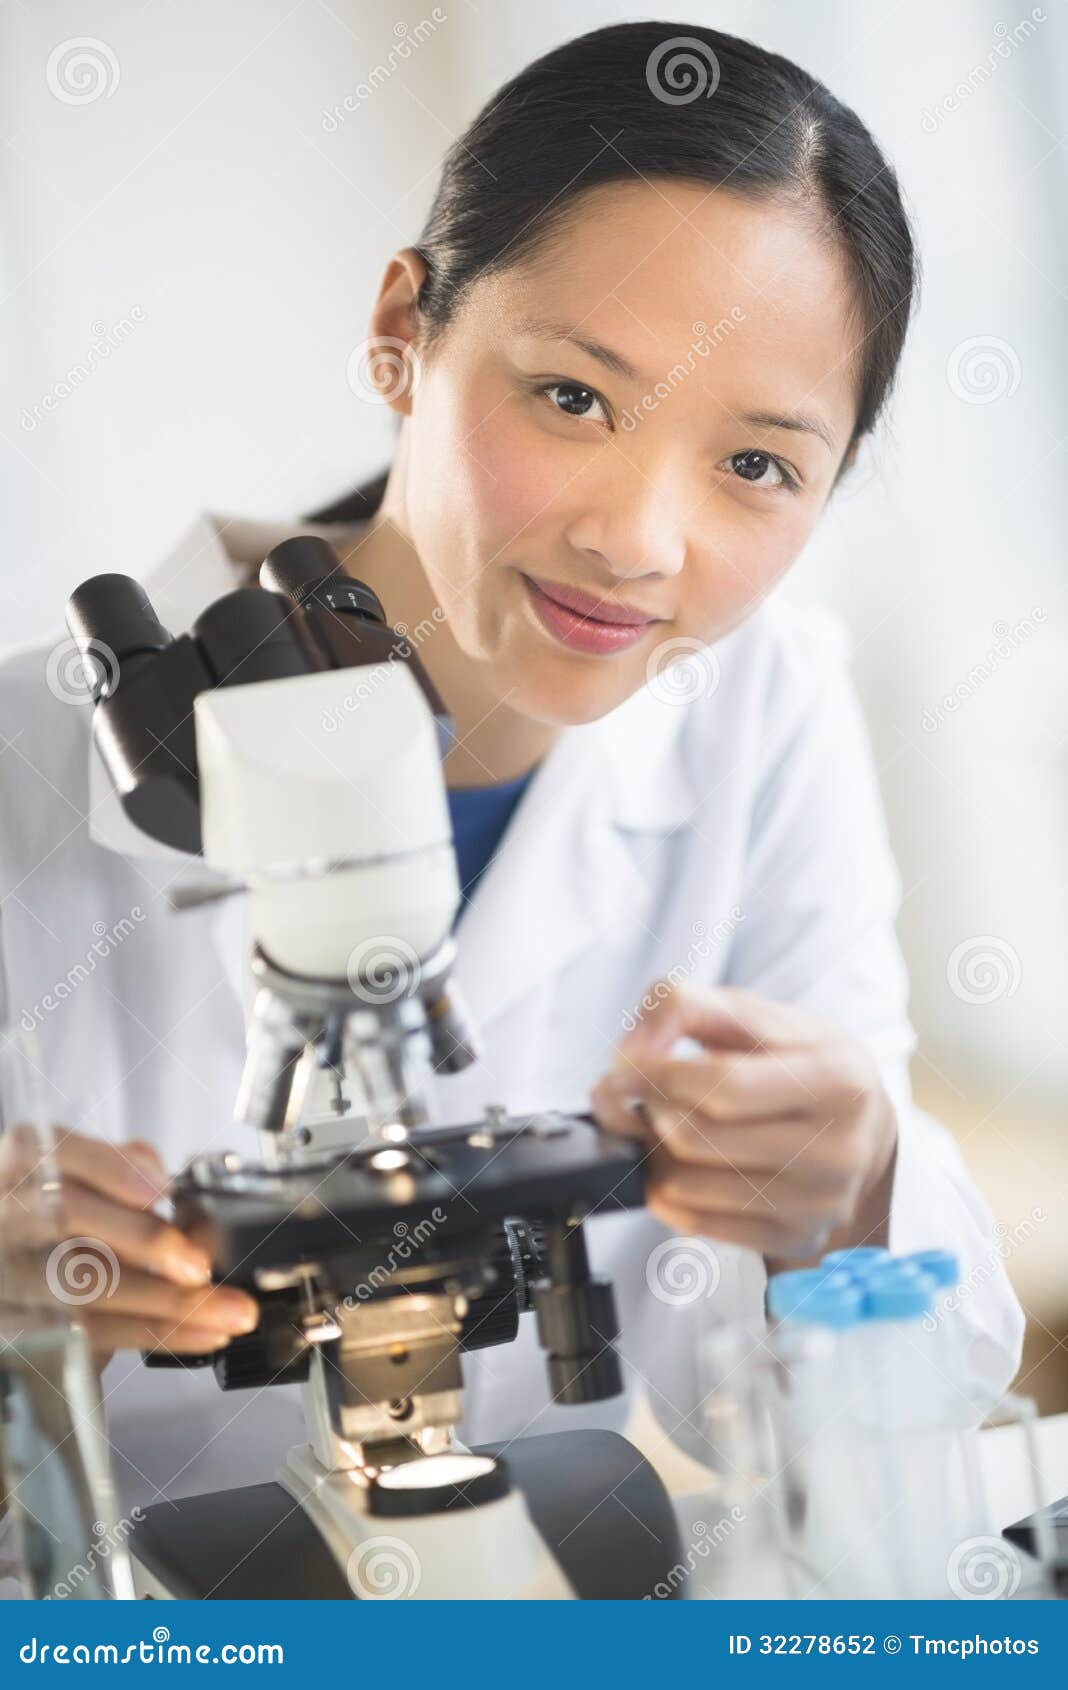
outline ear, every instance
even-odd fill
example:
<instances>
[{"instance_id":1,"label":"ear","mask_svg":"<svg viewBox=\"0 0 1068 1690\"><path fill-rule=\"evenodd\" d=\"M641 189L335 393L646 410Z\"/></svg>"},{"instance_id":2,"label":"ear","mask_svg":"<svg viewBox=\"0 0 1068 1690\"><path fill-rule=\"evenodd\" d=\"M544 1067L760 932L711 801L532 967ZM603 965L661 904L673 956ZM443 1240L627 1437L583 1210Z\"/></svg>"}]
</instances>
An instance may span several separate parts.
<instances>
[{"instance_id":1,"label":"ear","mask_svg":"<svg viewBox=\"0 0 1068 1690\"><path fill-rule=\"evenodd\" d=\"M348 382L359 397L387 405L398 414L407 415L421 375L418 341L417 295L428 273L426 262L415 248L409 247L398 252L387 265L370 318L368 339L355 348L349 359Z\"/></svg>"}]
</instances>

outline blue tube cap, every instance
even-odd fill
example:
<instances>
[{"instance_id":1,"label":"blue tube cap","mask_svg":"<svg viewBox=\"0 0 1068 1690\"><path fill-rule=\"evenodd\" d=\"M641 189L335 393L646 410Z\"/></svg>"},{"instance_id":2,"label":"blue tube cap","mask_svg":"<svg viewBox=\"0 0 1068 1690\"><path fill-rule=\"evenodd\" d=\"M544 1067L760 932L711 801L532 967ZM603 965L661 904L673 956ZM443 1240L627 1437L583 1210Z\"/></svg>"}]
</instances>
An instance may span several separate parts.
<instances>
[{"instance_id":1,"label":"blue tube cap","mask_svg":"<svg viewBox=\"0 0 1068 1690\"><path fill-rule=\"evenodd\" d=\"M951 1251L932 1249L911 1253L900 1259L902 1263L914 1265L921 1271L928 1274L939 1288L944 1288L958 1283L960 1276L959 1260Z\"/></svg>"},{"instance_id":2,"label":"blue tube cap","mask_svg":"<svg viewBox=\"0 0 1068 1690\"><path fill-rule=\"evenodd\" d=\"M771 1278L768 1284L768 1300L769 1310L775 1318L781 1318L809 1298L816 1290L826 1286L833 1290L850 1288L854 1282L848 1274L838 1271L827 1272L822 1267L782 1271Z\"/></svg>"},{"instance_id":3,"label":"blue tube cap","mask_svg":"<svg viewBox=\"0 0 1068 1690\"><path fill-rule=\"evenodd\" d=\"M857 1276L857 1282L865 1287L874 1283L885 1281L906 1281L921 1278L929 1280L933 1286L936 1282L935 1276L917 1261L906 1258L891 1258L885 1262L875 1263L861 1276Z\"/></svg>"},{"instance_id":4,"label":"blue tube cap","mask_svg":"<svg viewBox=\"0 0 1068 1690\"><path fill-rule=\"evenodd\" d=\"M822 1258L822 1266L826 1268L865 1272L873 1265L891 1260L889 1250L883 1247L873 1246L853 1246L831 1252Z\"/></svg>"},{"instance_id":5,"label":"blue tube cap","mask_svg":"<svg viewBox=\"0 0 1068 1690\"><path fill-rule=\"evenodd\" d=\"M929 1312L933 1304L934 1281L924 1273L889 1272L874 1276L865 1284L863 1297L865 1314L872 1319L900 1320L917 1319Z\"/></svg>"},{"instance_id":6,"label":"blue tube cap","mask_svg":"<svg viewBox=\"0 0 1068 1690\"><path fill-rule=\"evenodd\" d=\"M851 1283L833 1284L826 1279L793 1296L769 1298L769 1305L775 1317L802 1324L815 1324L841 1329L856 1325L864 1316L864 1299L859 1289Z\"/></svg>"}]
</instances>

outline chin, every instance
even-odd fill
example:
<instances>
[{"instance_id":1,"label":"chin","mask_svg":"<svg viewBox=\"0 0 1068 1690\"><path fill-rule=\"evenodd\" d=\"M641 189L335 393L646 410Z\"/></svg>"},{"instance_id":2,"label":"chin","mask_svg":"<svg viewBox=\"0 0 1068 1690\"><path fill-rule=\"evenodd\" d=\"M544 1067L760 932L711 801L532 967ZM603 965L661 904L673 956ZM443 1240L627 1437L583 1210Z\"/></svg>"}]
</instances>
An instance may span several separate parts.
<instances>
[{"instance_id":1,"label":"chin","mask_svg":"<svg viewBox=\"0 0 1068 1690\"><path fill-rule=\"evenodd\" d=\"M601 659L584 659L581 665L515 664L504 668L502 679L509 709L527 718L558 727L581 725L602 718L640 687L642 676L617 668L614 673Z\"/></svg>"}]
</instances>

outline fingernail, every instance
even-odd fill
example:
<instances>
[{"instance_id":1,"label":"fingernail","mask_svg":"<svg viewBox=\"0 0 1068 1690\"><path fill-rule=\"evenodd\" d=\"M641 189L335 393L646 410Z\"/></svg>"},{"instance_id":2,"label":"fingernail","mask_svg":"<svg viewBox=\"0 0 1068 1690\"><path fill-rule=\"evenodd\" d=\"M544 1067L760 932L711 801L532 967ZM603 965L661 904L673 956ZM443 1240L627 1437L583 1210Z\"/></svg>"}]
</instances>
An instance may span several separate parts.
<instances>
[{"instance_id":1,"label":"fingernail","mask_svg":"<svg viewBox=\"0 0 1068 1690\"><path fill-rule=\"evenodd\" d=\"M665 1135L657 1125L656 1116L652 1112L644 1097L631 1097L627 1108L640 1125L660 1139Z\"/></svg>"},{"instance_id":2,"label":"fingernail","mask_svg":"<svg viewBox=\"0 0 1068 1690\"><path fill-rule=\"evenodd\" d=\"M152 1173L146 1166L130 1163L130 1171L133 1177L144 1193L154 1199L158 1199L165 1194L168 1188L169 1181L166 1175L158 1172Z\"/></svg>"},{"instance_id":3,"label":"fingernail","mask_svg":"<svg viewBox=\"0 0 1068 1690\"><path fill-rule=\"evenodd\" d=\"M632 1068L625 1072L621 1070L614 1070L606 1078L604 1082L612 1099L622 1107L630 1107L639 1095L637 1078Z\"/></svg>"},{"instance_id":4,"label":"fingernail","mask_svg":"<svg viewBox=\"0 0 1068 1690\"><path fill-rule=\"evenodd\" d=\"M182 1283L191 1286L205 1286L211 1281L211 1266L204 1260L180 1254L174 1254L168 1258L168 1272Z\"/></svg>"},{"instance_id":5,"label":"fingernail","mask_svg":"<svg viewBox=\"0 0 1068 1690\"><path fill-rule=\"evenodd\" d=\"M591 1093L591 1102L605 1110L612 1111L622 1107L622 1099L617 1085L609 1077L604 1077L596 1082Z\"/></svg>"},{"instance_id":6,"label":"fingernail","mask_svg":"<svg viewBox=\"0 0 1068 1690\"><path fill-rule=\"evenodd\" d=\"M617 1053L613 1056L610 1074L614 1081L621 1086L633 1090L639 1085L642 1077L641 1072L633 1056L628 1056Z\"/></svg>"},{"instance_id":7,"label":"fingernail","mask_svg":"<svg viewBox=\"0 0 1068 1690\"><path fill-rule=\"evenodd\" d=\"M167 1178L158 1157L148 1151L133 1147L122 1147L122 1152L126 1159L135 1166L135 1171L157 1183Z\"/></svg>"},{"instance_id":8,"label":"fingernail","mask_svg":"<svg viewBox=\"0 0 1068 1690\"><path fill-rule=\"evenodd\" d=\"M233 1333L246 1333L254 1330L258 1323L259 1311L253 1304L251 1308L245 1300L227 1297L222 1301L221 1312L222 1320L227 1330Z\"/></svg>"}]
</instances>

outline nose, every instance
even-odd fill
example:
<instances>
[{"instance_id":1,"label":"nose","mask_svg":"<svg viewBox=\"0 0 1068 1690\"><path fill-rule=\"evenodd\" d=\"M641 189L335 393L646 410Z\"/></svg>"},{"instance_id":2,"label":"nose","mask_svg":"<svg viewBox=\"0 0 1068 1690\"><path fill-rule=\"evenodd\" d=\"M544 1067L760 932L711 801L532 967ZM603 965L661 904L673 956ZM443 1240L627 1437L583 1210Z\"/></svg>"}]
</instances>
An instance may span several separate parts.
<instances>
[{"instance_id":1,"label":"nose","mask_svg":"<svg viewBox=\"0 0 1068 1690\"><path fill-rule=\"evenodd\" d=\"M655 475L620 457L609 473L575 483L580 492L581 506L566 528L566 537L575 550L595 558L620 581L678 575L686 559L686 512L679 488L672 489L670 471L663 465Z\"/></svg>"}]
</instances>

